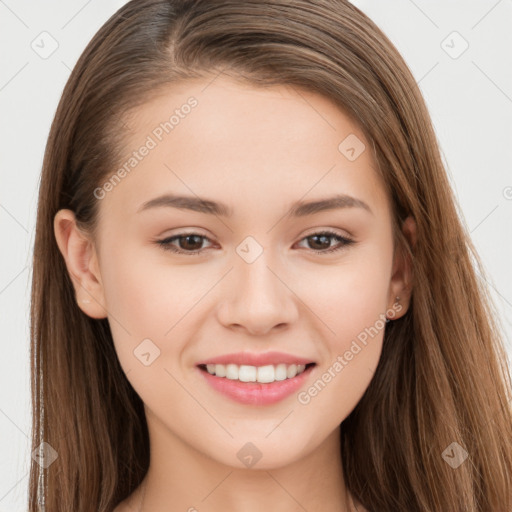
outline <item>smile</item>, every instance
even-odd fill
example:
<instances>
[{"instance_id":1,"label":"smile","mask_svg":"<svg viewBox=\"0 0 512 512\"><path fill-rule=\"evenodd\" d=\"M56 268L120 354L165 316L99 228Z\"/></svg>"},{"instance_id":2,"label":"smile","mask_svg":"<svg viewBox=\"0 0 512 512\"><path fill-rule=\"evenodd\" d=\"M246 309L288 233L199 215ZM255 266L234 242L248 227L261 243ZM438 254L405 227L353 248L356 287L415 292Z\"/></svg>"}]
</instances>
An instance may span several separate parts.
<instances>
[{"instance_id":1,"label":"smile","mask_svg":"<svg viewBox=\"0 0 512 512\"><path fill-rule=\"evenodd\" d=\"M225 365L221 364L207 364L206 368L209 374L243 382L249 382L270 383L276 381L281 381L295 377L305 371L306 365L300 365L292 364L288 365L284 364L259 366L229 364Z\"/></svg>"},{"instance_id":2,"label":"smile","mask_svg":"<svg viewBox=\"0 0 512 512\"><path fill-rule=\"evenodd\" d=\"M314 362L304 365L288 364L267 365L258 367L249 365L221 364L198 365L197 367L209 386L221 394L237 402L249 405L268 405L276 403L296 392L302 387L316 365Z\"/></svg>"}]
</instances>

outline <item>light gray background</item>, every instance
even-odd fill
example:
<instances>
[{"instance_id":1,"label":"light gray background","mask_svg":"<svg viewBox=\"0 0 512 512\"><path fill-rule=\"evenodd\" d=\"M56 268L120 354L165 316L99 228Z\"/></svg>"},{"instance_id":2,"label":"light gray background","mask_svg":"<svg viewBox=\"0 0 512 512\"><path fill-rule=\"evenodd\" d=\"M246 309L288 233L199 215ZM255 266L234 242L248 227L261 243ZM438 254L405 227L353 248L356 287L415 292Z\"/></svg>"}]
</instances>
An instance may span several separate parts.
<instances>
[{"instance_id":1,"label":"light gray background","mask_svg":"<svg viewBox=\"0 0 512 512\"><path fill-rule=\"evenodd\" d=\"M450 178L464 213L464 219L489 275L489 286L502 320L507 340L508 352L512 353L512 155L512 0L451 1L405 0L353 0L355 4L368 14L396 45L416 77L430 110ZM0 233L2 246L0 272L0 330L2 334L0 365L0 512L25 511L30 453L29 322L29 301L37 192L46 138L63 87L76 60L96 31L125 1L34 1L0 0L0 45L3 53L0 71L1 142L0 187ZM37 54L51 49L52 37L59 47L49 56ZM458 56L466 40L468 49Z\"/></svg>"}]
</instances>

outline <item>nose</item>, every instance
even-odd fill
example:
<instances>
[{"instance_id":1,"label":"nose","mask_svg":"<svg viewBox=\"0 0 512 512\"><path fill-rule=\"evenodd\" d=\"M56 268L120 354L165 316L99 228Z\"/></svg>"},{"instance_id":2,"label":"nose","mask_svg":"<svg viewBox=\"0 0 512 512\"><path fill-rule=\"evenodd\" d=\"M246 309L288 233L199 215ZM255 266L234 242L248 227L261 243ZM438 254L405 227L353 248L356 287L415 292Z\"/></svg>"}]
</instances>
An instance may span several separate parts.
<instances>
[{"instance_id":1,"label":"nose","mask_svg":"<svg viewBox=\"0 0 512 512\"><path fill-rule=\"evenodd\" d=\"M283 266L278 266L266 257L266 249L255 262L248 263L242 259L236 260L233 269L223 284L222 301L218 309L218 319L221 324L230 329L244 330L253 335L264 335L274 330L283 329L293 323L298 318L297 297L293 291L293 282L287 282L286 272L281 270Z\"/></svg>"}]
</instances>

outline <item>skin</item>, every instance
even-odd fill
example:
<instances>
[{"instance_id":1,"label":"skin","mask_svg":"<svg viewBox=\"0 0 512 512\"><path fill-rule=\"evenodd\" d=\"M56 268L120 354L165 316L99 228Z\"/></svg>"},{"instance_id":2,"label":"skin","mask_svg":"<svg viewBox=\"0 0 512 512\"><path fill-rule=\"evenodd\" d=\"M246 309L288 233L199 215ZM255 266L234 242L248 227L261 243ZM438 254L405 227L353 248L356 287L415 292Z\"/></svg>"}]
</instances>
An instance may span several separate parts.
<instances>
[{"instance_id":1,"label":"skin","mask_svg":"<svg viewBox=\"0 0 512 512\"><path fill-rule=\"evenodd\" d=\"M296 393L271 406L240 405L209 387L195 365L202 359L243 351L258 353L275 350L307 358L318 363L301 391L307 390L351 345L358 335L392 310L397 296L401 297L399 310L394 310L395 320L407 312L411 290L411 265L400 250L394 253L390 203L371 155L371 146L355 123L325 97L287 86L260 89L222 77L172 86L125 119L131 130L126 139L127 155L141 146L157 125L194 95L199 104L117 185L100 200L100 220L97 240L78 230L71 210L58 211L54 224L56 239L74 284L79 307L92 318L108 318L117 354L129 381L144 401L151 443L151 464L145 480L114 512L138 511L145 483L144 511L323 511L354 511L344 483L339 446L339 425L356 406L371 381L380 358L384 329L380 330L308 404L299 403ZM202 197L225 203L234 211L230 218L163 206L138 213L139 206L165 192ZM366 202L374 213L356 207L325 211L296 219L286 216L293 201L327 198L335 192L348 194ZM173 245L185 251L202 250L202 255L180 255L167 251L155 242L185 232L201 234L206 239L173 241ZM354 133L367 147L353 162L337 149L341 141ZM159 348L161 354L147 367L133 354L136 347L147 337ZM235 250L247 236L252 236L264 251L250 265ZM328 228L356 242L331 254L321 252L341 244L334 236L324 241L307 238ZM263 455L253 467L246 467L236 455L247 442L253 443ZM403 225L404 235L414 244L416 226L410 217Z\"/></svg>"}]
</instances>

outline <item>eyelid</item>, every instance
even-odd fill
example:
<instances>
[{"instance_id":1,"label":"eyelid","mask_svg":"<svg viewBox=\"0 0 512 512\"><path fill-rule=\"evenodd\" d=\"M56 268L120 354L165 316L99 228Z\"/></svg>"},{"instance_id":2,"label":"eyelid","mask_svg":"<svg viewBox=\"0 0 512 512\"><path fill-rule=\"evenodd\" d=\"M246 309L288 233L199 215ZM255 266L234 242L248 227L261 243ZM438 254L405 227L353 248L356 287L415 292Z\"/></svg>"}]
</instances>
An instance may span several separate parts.
<instances>
[{"instance_id":1,"label":"eyelid","mask_svg":"<svg viewBox=\"0 0 512 512\"><path fill-rule=\"evenodd\" d=\"M163 239L166 239L177 236L198 235L206 237L210 239L212 238L209 232L203 228L192 226L184 228L176 228L179 230L177 231L170 229L168 229L162 232L164 235L158 235L159 237L163 237ZM168 232L171 234L165 235Z\"/></svg>"},{"instance_id":2,"label":"eyelid","mask_svg":"<svg viewBox=\"0 0 512 512\"><path fill-rule=\"evenodd\" d=\"M313 228L309 231L310 230L306 231L306 234L302 235L302 238L311 236L316 234L325 233L330 233L330 234L346 238L355 238L350 232L345 229L325 227L321 227L319 228Z\"/></svg>"},{"instance_id":3,"label":"eyelid","mask_svg":"<svg viewBox=\"0 0 512 512\"><path fill-rule=\"evenodd\" d=\"M321 228L316 227L309 230L299 238L299 241L306 237L322 233L329 233L333 235L342 237L347 238L355 238L349 231L345 230L340 230L340 228L320 227ZM174 232L160 239L164 240L180 236L194 235L198 235L208 239L212 242L214 237L212 236L202 228L198 228L191 226L183 229L183 231ZM158 241L159 236L153 241Z\"/></svg>"},{"instance_id":4,"label":"eyelid","mask_svg":"<svg viewBox=\"0 0 512 512\"><path fill-rule=\"evenodd\" d=\"M315 235L319 236L323 235L333 239L338 239L338 244L325 250L305 249L309 253L322 256L340 252L352 245L357 243L351 235L348 236L341 234L332 228L314 228L311 232L302 236L296 243L300 243ZM198 231L192 231L189 227L188 230L171 235L162 239L154 240L156 244L160 245L163 250L169 251L178 255L191 256L199 256L205 254L210 247L194 250L196 251L187 251L174 246L171 243L183 237L192 236L197 236L214 244L216 243L208 236Z\"/></svg>"}]
</instances>

